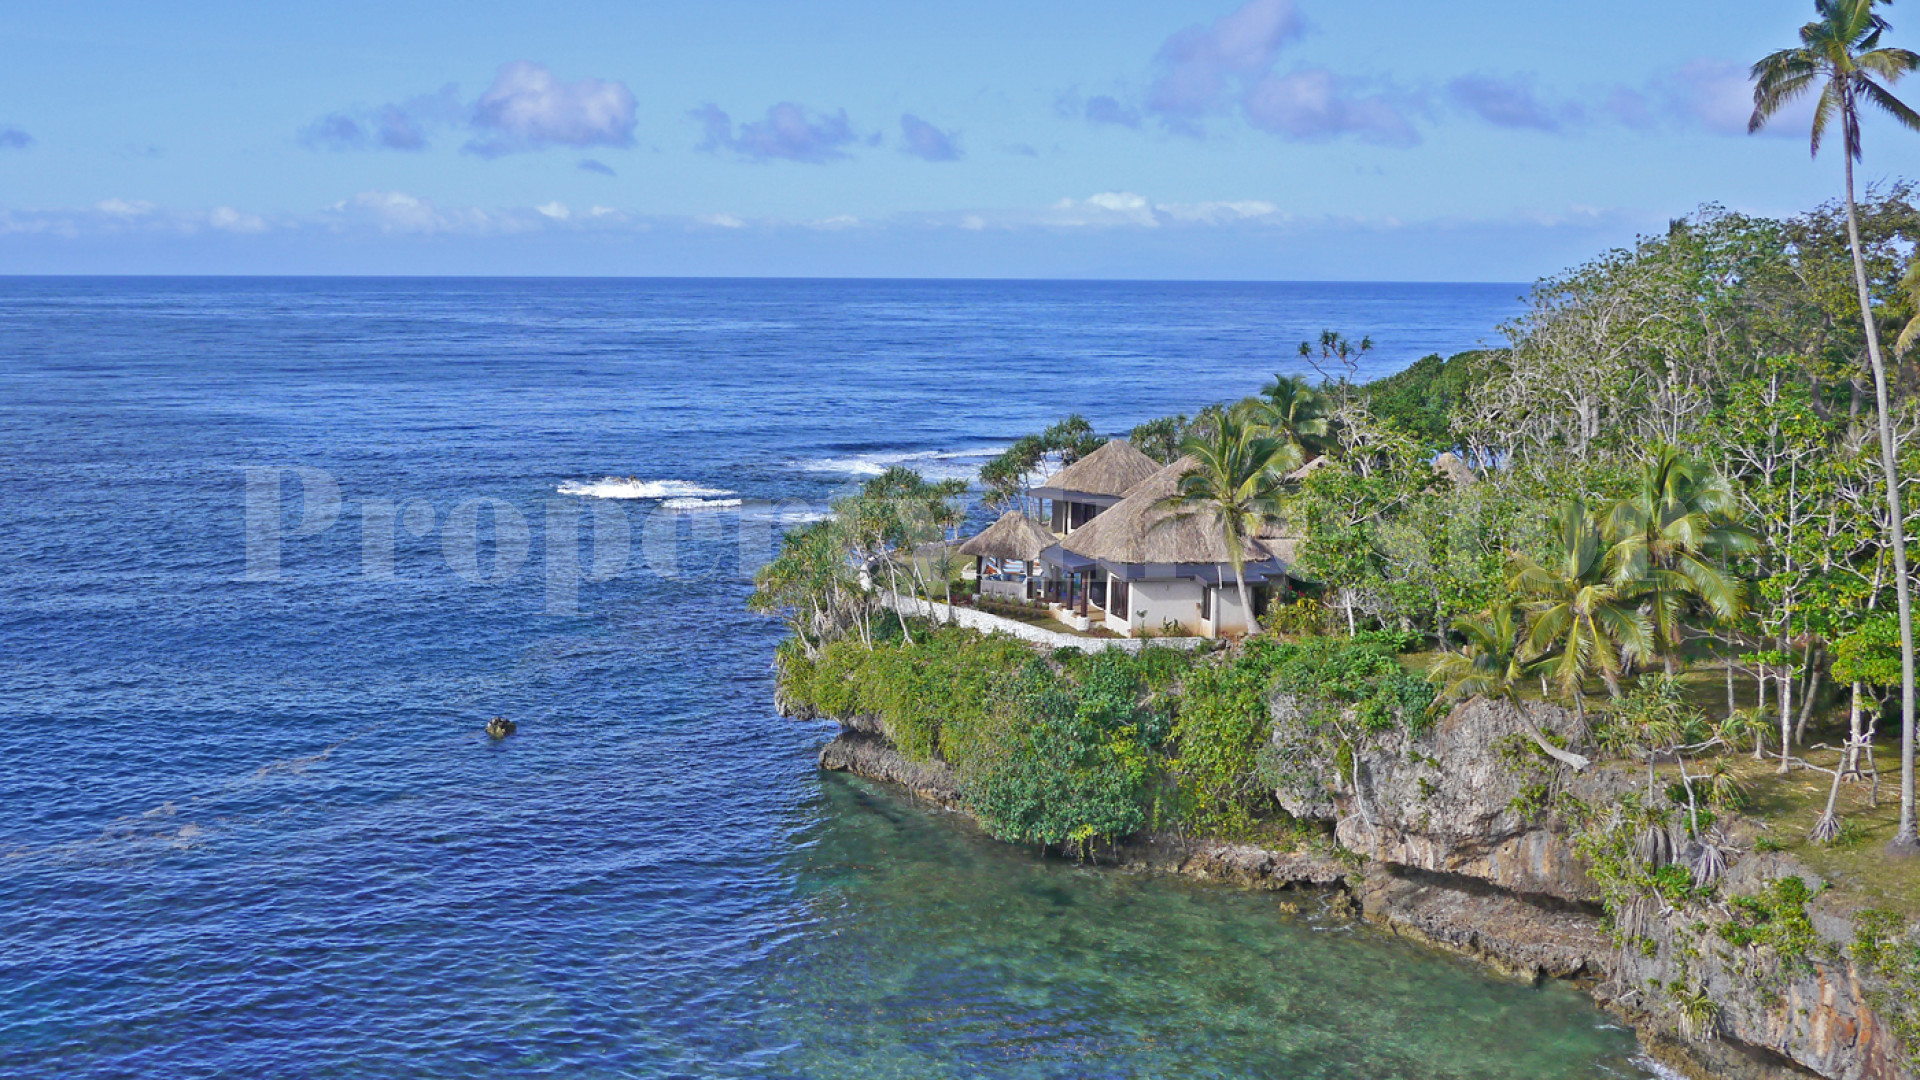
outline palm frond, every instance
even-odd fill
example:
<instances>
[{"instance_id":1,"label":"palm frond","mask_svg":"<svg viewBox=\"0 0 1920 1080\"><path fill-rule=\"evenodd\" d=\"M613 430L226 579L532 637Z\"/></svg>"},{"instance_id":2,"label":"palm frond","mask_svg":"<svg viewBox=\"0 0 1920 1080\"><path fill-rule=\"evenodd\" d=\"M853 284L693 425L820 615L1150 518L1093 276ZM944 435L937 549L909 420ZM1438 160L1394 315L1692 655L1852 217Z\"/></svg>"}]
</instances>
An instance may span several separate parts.
<instances>
[{"instance_id":1,"label":"palm frond","mask_svg":"<svg viewBox=\"0 0 1920 1080\"><path fill-rule=\"evenodd\" d=\"M1869 79L1862 78L1858 84L1861 95L1868 101L1890 115L1902 125L1910 130L1920 130L1920 113L1908 106L1878 84Z\"/></svg>"}]
</instances>

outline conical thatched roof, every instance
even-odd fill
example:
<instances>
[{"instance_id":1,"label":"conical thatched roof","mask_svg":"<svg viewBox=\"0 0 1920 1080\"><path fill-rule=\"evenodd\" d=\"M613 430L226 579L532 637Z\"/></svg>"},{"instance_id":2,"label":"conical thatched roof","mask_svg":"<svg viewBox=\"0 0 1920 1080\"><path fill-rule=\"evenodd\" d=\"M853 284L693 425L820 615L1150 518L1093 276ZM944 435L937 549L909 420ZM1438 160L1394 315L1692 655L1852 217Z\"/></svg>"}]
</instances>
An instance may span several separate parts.
<instances>
[{"instance_id":1,"label":"conical thatched roof","mask_svg":"<svg viewBox=\"0 0 1920 1080\"><path fill-rule=\"evenodd\" d=\"M1441 453L1434 461L1433 466L1435 471L1451 480L1457 486L1468 486L1477 482L1477 477L1470 466L1461 458L1451 451Z\"/></svg>"},{"instance_id":2,"label":"conical thatched roof","mask_svg":"<svg viewBox=\"0 0 1920 1080\"><path fill-rule=\"evenodd\" d=\"M1315 457L1287 474L1284 479L1291 482L1297 482L1332 464L1330 458L1324 455Z\"/></svg>"},{"instance_id":3,"label":"conical thatched roof","mask_svg":"<svg viewBox=\"0 0 1920 1080\"><path fill-rule=\"evenodd\" d=\"M1133 487L1158 471L1161 465L1123 439L1116 438L1048 478L1036 491L1043 492L1069 492L1116 498L1123 496Z\"/></svg>"},{"instance_id":4,"label":"conical thatched roof","mask_svg":"<svg viewBox=\"0 0 1920 1080\"><path fill-rule=\"evenodd\" d=\"M1181 478L1195 467L1193 459L1184 457L1137 484L1123 500L1098 515L1060 542L1063 549L1076 555L1122 564L1228 564L1228 548L1208 513L1183 514L1178 508L1165 505L1163 501L1177 494ZM1243 555L1246 563L1261 563L1275 556L1261 541L1248 541Z\"/></svg>"},{"instance_id":5,"label":"conical thatched roof","mask_svg":"<svg viewBox=\"0 0 1920 1080\"><path fill-rule=\"evenodd\" d=\"M993 524L958 547L959 554L966 556L1028 561L1037 560L1041 552L1058 542L1058 538L1040 523L1016 510L1007 512Z\"/></svg>"}]
</instances>

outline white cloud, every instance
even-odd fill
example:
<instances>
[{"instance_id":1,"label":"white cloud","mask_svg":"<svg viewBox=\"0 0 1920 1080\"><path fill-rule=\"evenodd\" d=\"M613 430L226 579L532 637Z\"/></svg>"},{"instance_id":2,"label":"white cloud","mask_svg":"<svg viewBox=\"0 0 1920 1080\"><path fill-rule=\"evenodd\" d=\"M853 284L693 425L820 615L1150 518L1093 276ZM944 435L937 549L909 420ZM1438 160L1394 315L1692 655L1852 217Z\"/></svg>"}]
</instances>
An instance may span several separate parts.
<instances>
[{"instance_id":1,"label":"white cloud","mask_svg":"<svg viewBox=\"0 0 1920 1080\"><path fill-rule=\"evenodd\" d=\"M259 216L241 212L231 207L219 206L210 211L207 216L208 225L219 230L239 234L255 234L267 231L268 227L267 222Z\"/></svg>"},{"instance_id":2,"label":"white cloud","mask_svg":"<svg viewBox=\"0 0 1920 1080\"><path fill-rule=\"evenodd\" d=\"M553 145L577 146L630 146L636 121L636 98L622 82L587 77L571 83L561 82L549 68L527 61L517 61L501 66L493 84L474 105L472 124L483 133L468 145L468 149L489 156Z\"/></svg>"},{"instance_id":3,"label":"white cloud","mask_svg":"<svg viewBox=\"0 0 1920 1080\"><path fill-rule=\"evenodd\" d=\"M300 141L313 148L339 151L369 149L416 151L425 149L429 144L431 131L436 128L464 123L472 116L472 108L461 100L457 86L449 82L437 92L367 109L337 111L317 119L300 133Z\"/></svg>"},{"instance_id":4,"label":"white cloud","mask_svg":"<svg viewBox=\"0 0 1920 1080\"><path fill-rule=\"evenodd\" d=\"M906 113L901 116L903 152L930 162L947 162L959 160L963 155L956 138L955 133L943 130L911 113Z\"/></svg>"},{"instance_id":5,"label":"white cloud","mask_svg":"<svg viewBox=\"0 0 1920 1080\"><path fill-rule=\"evenodd\" d=\"M699 215L692 220L700 224L726 229L737 229L744 228L746 223L741 219L731 214L719 213L720 214Z\"/></svg>"},{"instance_id":6,"label":"white cloud","mask_svg":"<svg viewBox=\"0 0 1920 1080\"><path fill-rule=\"evenodd\" d=\"M1162 68L1147 94L1147 110L1177 119L1191 119L1220 109L1238 84L1258 78L1273 66L1283 45L1302 31L1300 19L1290 0L1249 0L1243 6L1206 27L1194 26L1175 34L1162 45L1158 57Z\"/></svg>"},{"instance_id":7,"label":"white cloud","mask_svg":"<svg viewBox=\"0 0 1920 1080\"><path fill-rule=\"evenodd\" d=\"M563 203L555 201L535 207L536 211L545 217L559 221L566 221L572 216L570 209Z\"/></svg>"},{"instance_id":8,"label":"white cloud","mask_svg":"<svg viewBox=\"0 0 1920 1080\"><path fill-rule=\"evenodd\" d=\"M447 84L437 92L370 108L338 110L316 120L300 131L300 140L310 147L335 151L376 149L416 151L428 148L435 130L464 127L474 132L465 149L488 157L549 147L630 146L636 121L636 99L622 82L587 77L572 83L561 82L548 67L528 61L516 61L501 66L491 86L475 101L464 100L455 84ZM581 167L610 174L612 170L601 162L587 161Z\"/></svg>"},{"instance_id":9,"label":"white cloud","mask_svg":"<svg viewBox=\"0 0 1920 1080\"><path fill-rule=\"evenodd\" d=\"M705 137L698 149L716 153L725 150L754 161L782 160L821 164L849 157L845 148L857 141L845 108L831 114L816 114L793 102L782 102L770 107L763 120L741 122L737 129L728 114L711 103L688 114L702 123Z\"/></svg>"},{"instance_id":10,"label":"white cloud","mask_svg":"<svg viewBox=\"0 0 1920 1080\"><path fill-rule=\"evenodd\" d=\"M1148 198L1133 192L1106 192L1095 194L1081 200L1064 198L1051 205L1038 223L1061 227L1103 227L1130 226L1150 228L1158 227L1160 223Z\"/></svg>"},{"instance_id":11,"label":"white cloud","mask_svg":"<svg viewBox=\"0 0 1920 1080\"><path fill-rule=\"evenodd\" d=\"M491 235L522 233L537 229L542 218L525 216L525 211L493 211L477 207L441 208L430 200L399 191L367 191L333 205L323 217L333 228L370 227L384 233Z\"/></svg>"},{"instance_id":12,"label":"white cloud","mask_svg":"<svg viewBox=\"0 0 1920 1080\"><path fill-rule=\"evenodd\" d=\"M1584 120L1585 110L1576 102L1550 101L1536 89L1533 78L1529 76L1466 75L1453 79L1447 85L1447 94L1454 103L1495 126L1551 132L1559 132Z\"/></svg>"},{"instance_id":13,"label":"white cloud","mask_svg":"<svg viewBox=\"0 0 1920 1080\"><path fill-rule=\"evenodd\" d=\"M1318 140L1347 135L1382 144L1409 145L1420 140L1399 103L1387 94L1360 89L1355 80L1306 65L1283 74L1276 70L1283 48L1303 34L1303 24L1291 0L1251 0L1207 26L1192 26L1167 38L1156 55L1157 72L1144 99L1144 109L1170 131L1201 138L1206 118L1238 112L1251 126L1292 140ZM1104 95L1088 100L1085 112L1088 122L1136 126L1140 113L1116 98Z\"/></svg>"},{"instance_id":14,"label":"white cloud","mask_svg":"<svg viewBox=\"0 0 1920 1080\"><path fill-rule=\"evenodd\" d=\"M1162 215L1175 221L1214 225L1222 225L1261 220L1282 220L1286 218L1275 204L1262 200L1238 200L1194 203L1190 204L1161 204L1156 208Z\"/></svg>"},{"instance_id":15,"label":"white cloud","mask_svg":"<svg viewBox=\"0 0 1920 1080\"><path fill-rule=\"evenodd\" d=\"M1744 136L1754 107L1752 83L1747 66L1724 60L1702 59L1689 63L1670 76L1658 81L1652 91L1664 97L1668 112L1684 121L1690 121L1716 133ZM1819 88L1817 83L1813 89L1775 115L1763 130L1767 134L1804 139L1809 136Z\"/></svg>"},{"instance_id":16,"label":"white cloud","mask_svg":"<svg viewBox=\"0 0 1920 1080\"><path fill-rule=\"evenodd\" d=\"M109 198L96 204L95 209L104 214L119 218L134 218L152 214L156 208L153 203L142 201L130 201L117 198Z\"/></svg>"},{"instance_id":17,"label":"white cloud","mask_svg":"<svg viewBox=\"0 0 1920 1080\"><path fill-rule=\"evenodd\" d=\"M1247 122L1263 130L1302 140L1315 140L1350 134L1368 141L1392 145L1410 145L1419 141L1419 135L1394 104L1382 95L1357 95L1346 89L1338 77L1322 69L1301 69L1283 76L1267 75L1249 90L1243 104Z\"/></svg>"}]
</instances>

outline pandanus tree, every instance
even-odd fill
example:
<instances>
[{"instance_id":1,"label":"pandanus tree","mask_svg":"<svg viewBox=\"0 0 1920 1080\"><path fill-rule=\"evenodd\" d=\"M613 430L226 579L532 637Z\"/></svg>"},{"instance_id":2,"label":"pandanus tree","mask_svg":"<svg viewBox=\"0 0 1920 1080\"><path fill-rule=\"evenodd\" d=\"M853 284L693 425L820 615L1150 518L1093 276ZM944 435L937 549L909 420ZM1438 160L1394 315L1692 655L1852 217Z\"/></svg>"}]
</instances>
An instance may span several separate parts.
<instances>
[{"instance_id":1,"label":"pandanus tree","mask_svg":"<svg viewBox=\"0 0 1920 1080\"><path fill-rule=\"evenodd\" d=\"M915 553L918 544L943 537L945 529L959 520L952 501L965 493L967 485L961 480L929 482L914 470L897 466L866 482L859 495L835 502L834 511L856 559L870 567L877 564L887 572L890 592L900 594L899 578L903 571L926 589ZM894 605L903 637L911 643L912 637L899 603Z\"/></svg>"},{"instance_id":2,"label":"pandanus tree","mask_svg":"<svg viewBox=\"0 0 1920 1080\"><path fill-rule=\"evenodd\" d=\"M1624 595L1640 596L1651 615L1654 648L1664 657L1669 674L1676 670L1687 607L1696 599L1720 623L1736 619L1744 608L1744 585L1724 568L1729 558L1754 550L1755 535L1735 519L1736 497L1728 482L1708 465L1666 445L1656 445L1631 494L1613 505L1602 526L1611 545L1606 557L1614 585Z\"/></svg>"},{"instance_id":3,"label":"pandanus tree","mask_svg":"<svg viewBox=\"0 0 1920 1080\"><path fill-rule=\"evenodd\" d=\"M1788 103L1817 90L1809 145L1816 157L1832 124L1840 124L1848 233L1859 305L1874 383L1901 643L1902 756L1901 811L1894 846L1909 849L1920 846L1915 823L1915 683L1911 601L1905 546L1904 521L1888 387L1862 249L1855 196L1854 163L1861 158L1861 114L1868 109L1880 110L1908 129L1920 130L1920 114L1895 97L1887 87L1920 66L1920 54L1880 44L1889 23L1874 10L1876 0L1816 0L1816 19L1800 28L1800 45L1768 54L1752 66L1755 105L1748 131L1758 131Z\"/></svg>"},{"instance_id":4,"label":"pandanus tree","mask_svg":"<svg viewBox=\"0 0 1920 1080\"><path fill-rule=\"evenodd\" d=\"M1531 618L1522 654L1532 669L1551 681L1585 721L1584 686L1589 677L1600 676L1614 697L1620 696L1620 678L1631 661L1651 654L1655 635L1649 617L1639 610L1636 586L1617 584L1608 571L1603 531L1583 501L1574 498L1562 506L1552 519L1559 550L1557 557L1543 564L1521 554L1511 560L1509 586Z\"/></svg>"},{"instance_id":5,"label":"pandanus tree","mask_svg":"<svg viewBox=\"0 0 1920 1080\"><path fill-rule=\"evenodd\" d=\"M1219 533L1234 575L1242 609L1253 626L1253 607L1244 574L1245 554L1266 525L1280 518L1284 474L1300 465L1301 453L1297 445L1266 433L1232 409L1219 414L1208 430L1183 440L1181 451L1195 462L1194 468L1181 477L1177 491L1162 502L1179 517L1198 516L1211 521Z\"/></svg>"},{"instance_id":6,"label":"pandanus tree","mask_svg":"<svg viewBox=\"0 0 1920 1080\"><path fill-rule=\"evenodd\" d=\"M792 637L807 657L816 656L820 645L829 640L849 623L859 626L863 639L870 637L864 620L865 610L849 601L855 595L845 546L836 523L823 521L802 525L785 533L779 554L755 574L755 589L747 604L752 611L785 617Z\"/></svg>"},{"instance_id":7,"label":"pandanus tree","mask_svg":"<svg viewBox=\"0 0 1920 1080\"><path fill-rule=\"evenodd\" d=\"M1590 764L1588 758L1549 742L1520 705L1516 689L1525 676L1522 627L1511 601L1501 601L1485 611L1455 619L1453 627L1466 641L1462 653L1446 653L1429 669L1428 680L1440 686L1440 700L1452 702L1480 695L1508 702L1530 738L1545 754L1579 772Z\"/></svg>"}]
</instances>

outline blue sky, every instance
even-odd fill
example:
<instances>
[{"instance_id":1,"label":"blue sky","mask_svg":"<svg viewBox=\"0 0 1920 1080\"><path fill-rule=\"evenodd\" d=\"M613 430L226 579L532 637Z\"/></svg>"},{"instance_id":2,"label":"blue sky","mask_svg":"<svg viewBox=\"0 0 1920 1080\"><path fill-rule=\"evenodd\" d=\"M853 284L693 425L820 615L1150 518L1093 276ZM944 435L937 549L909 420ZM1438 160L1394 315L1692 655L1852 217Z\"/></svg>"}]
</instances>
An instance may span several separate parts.
<instances>
[{"instance_id":1,"label":"blue sky","mask_svg":"<svg viewBox=\"0 0 1920 1080\"><path fill-rule=\"evenodd\" d=\"M919 4L710 0L704 3L406 4L16 3L0 13L0 273L446 273L1095 277L1520 281L1553 271L1710 201L1757 213L1791 213L1838 193L1839 159L1808 160L1803 120L1787 117L1780 136L1744 136L1744 64L1785 43L1812 12L1810 0L1612 0L1609 4L1296 0ZM1920 136L1870 124L1864 178L1913 176L1920 161ZM1890 43L1920 47L1920 10L1898 6Z\"/></svg>"}]
</instances>

